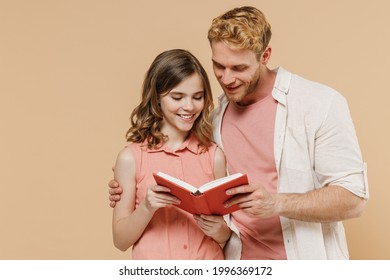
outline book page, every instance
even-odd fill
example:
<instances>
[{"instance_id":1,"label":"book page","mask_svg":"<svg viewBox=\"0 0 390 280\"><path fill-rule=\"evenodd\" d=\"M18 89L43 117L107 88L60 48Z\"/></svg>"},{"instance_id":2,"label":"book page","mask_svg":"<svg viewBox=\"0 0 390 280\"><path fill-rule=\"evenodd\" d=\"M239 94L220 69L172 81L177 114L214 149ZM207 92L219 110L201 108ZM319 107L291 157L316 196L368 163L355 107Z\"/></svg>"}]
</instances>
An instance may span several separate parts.
<instances>
[{"instance_id":1,"label":"book page","mask_svg":"<svg viewBox=\"0 0 390 280\"><path fill-rule=\"evenodd\" d=\"M222 184L242 176L242 174L240 173L237 173L224 177L214 180L203 185L199 188L199 191L204 192L217 186L222 185Z\"/></svg>"},{"instance_id":2,"label":"book page","mask_svg":"<svg viewBox=\"0 0 390 280\"><path fill-rule=\"evenodd\" d=\"M190 184L183 181L177 178L171 176L162 172L158 172L157 175L166 179L184 188L193 193L197 192L198 190L198 189Z\"/></svg>"}]
</instances>

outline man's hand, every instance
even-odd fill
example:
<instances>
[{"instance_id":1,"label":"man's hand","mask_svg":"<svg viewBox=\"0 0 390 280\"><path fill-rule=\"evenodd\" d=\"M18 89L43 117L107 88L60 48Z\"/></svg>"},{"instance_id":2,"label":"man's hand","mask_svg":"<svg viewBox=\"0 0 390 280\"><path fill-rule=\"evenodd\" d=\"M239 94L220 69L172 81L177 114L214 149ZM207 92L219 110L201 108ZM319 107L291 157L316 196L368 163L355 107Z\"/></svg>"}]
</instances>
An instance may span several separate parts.
<instances>
[{"instance_id":1,"label":"man's hand","mask_svg":"<svg viewBox=\"0 0 390 280\"><path fill-rule=\"evenodd\" d=\"M276 207L277 206L276 199L276 194L269 193L261 184L257 183L251 183L248 185L240 186L232 188L227 190L227 194L232 195L237 195L225 202L225 207L229 207L236 204L245 212L263 218L267 218L276 214L277 214Z\"/></svg>"},{"instance_id":2,"label":"man's hand","mask_svg":"<svg viewBox=\"0 0 390 280\"><path fill-rule=\"evenodd\" d=\"M114 208L116 204L116 202L120 201L122 192L123 191L122 189L117 182L113 179L111 180L110 180L108 184L109 188L109 193L110 207Z\"/></svg>"}]
</instances>

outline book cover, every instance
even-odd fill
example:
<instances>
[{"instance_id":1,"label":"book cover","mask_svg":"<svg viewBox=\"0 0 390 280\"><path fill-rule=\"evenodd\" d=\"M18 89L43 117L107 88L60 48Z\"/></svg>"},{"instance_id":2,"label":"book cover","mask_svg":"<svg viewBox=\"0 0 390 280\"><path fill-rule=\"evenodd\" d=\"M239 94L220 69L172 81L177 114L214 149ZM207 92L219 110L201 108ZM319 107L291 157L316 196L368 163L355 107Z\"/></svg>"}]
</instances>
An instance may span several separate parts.
<instances>
[{"instance_id":1,"label":"book cover","mask_svg":"<svg viewBox=\"0 0 390 280\"><path fill-rule=\"evenodd\" d=\"M198 187L193 186L185 182L162 172L153 173L153 175L157 184L171 189L171 193L181 200L180 204L176 206L192 214L221 215L225 215L240 209L237 205L226 208L224 206L224 202L233 196L225 194L227 189L238 186L248 184L248 179L246 174L237 173L210 182Z\"/></svg>"}]
</instances>

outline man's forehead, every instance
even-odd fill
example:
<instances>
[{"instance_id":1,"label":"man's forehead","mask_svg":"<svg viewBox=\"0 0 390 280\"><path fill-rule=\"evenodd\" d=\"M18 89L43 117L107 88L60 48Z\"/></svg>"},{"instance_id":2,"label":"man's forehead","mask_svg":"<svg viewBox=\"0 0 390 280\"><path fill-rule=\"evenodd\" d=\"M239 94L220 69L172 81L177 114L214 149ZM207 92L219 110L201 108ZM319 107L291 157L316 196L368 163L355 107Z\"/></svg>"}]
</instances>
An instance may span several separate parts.
<instances>
[{"instance_id":1,"label":"man's forehead","mask_svg":"<svg viewBox=\"0 0 390 280\"><path fill-rule=\"evenodd\" d=\"M252 63L256 59L256 55L254 51L246 49L241 49L230 46L220 41L218 42L214 42L211 44L212 56L212 61L216 63L222 64L237 65L247 65Z\"/></svg>"},{"instance_id":2,"label":"man's forehead","mask_svg":"<svg viewBox=\"0 0 390 280\"><path fill-rule=\"evenodd\" d=\"M217 53L215 55L214 52L211 59L214 64L218 64L227 67L248 66L252 64L257 62L255 56L243 55L233 55L235 54L229 55L221 55Z\"/></svg>"}]
</instances>

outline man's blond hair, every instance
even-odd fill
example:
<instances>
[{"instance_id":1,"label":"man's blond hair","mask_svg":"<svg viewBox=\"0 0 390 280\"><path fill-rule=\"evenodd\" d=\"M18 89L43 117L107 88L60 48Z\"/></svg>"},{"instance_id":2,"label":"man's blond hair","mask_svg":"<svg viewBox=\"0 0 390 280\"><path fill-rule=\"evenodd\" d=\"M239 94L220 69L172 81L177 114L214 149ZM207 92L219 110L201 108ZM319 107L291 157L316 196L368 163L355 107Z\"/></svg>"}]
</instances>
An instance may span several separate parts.
<instances>
[{"instance_id":1,"label":"man's blond hair","mask_svg":"<svg viewBox=\"0 0 390 280\"><path fill-rule=\"evenodd\" d=\"M208 39L210 44L214 41L221 41L234 48L243 49L248 49L254 51L259 59L261 55L269 43L272 35L271 28L269 23L262 12L256 8L248 6L244 6L229 11L220 16L213 19L212 24L208 32Z\"/></svg>"}]
</instances>

